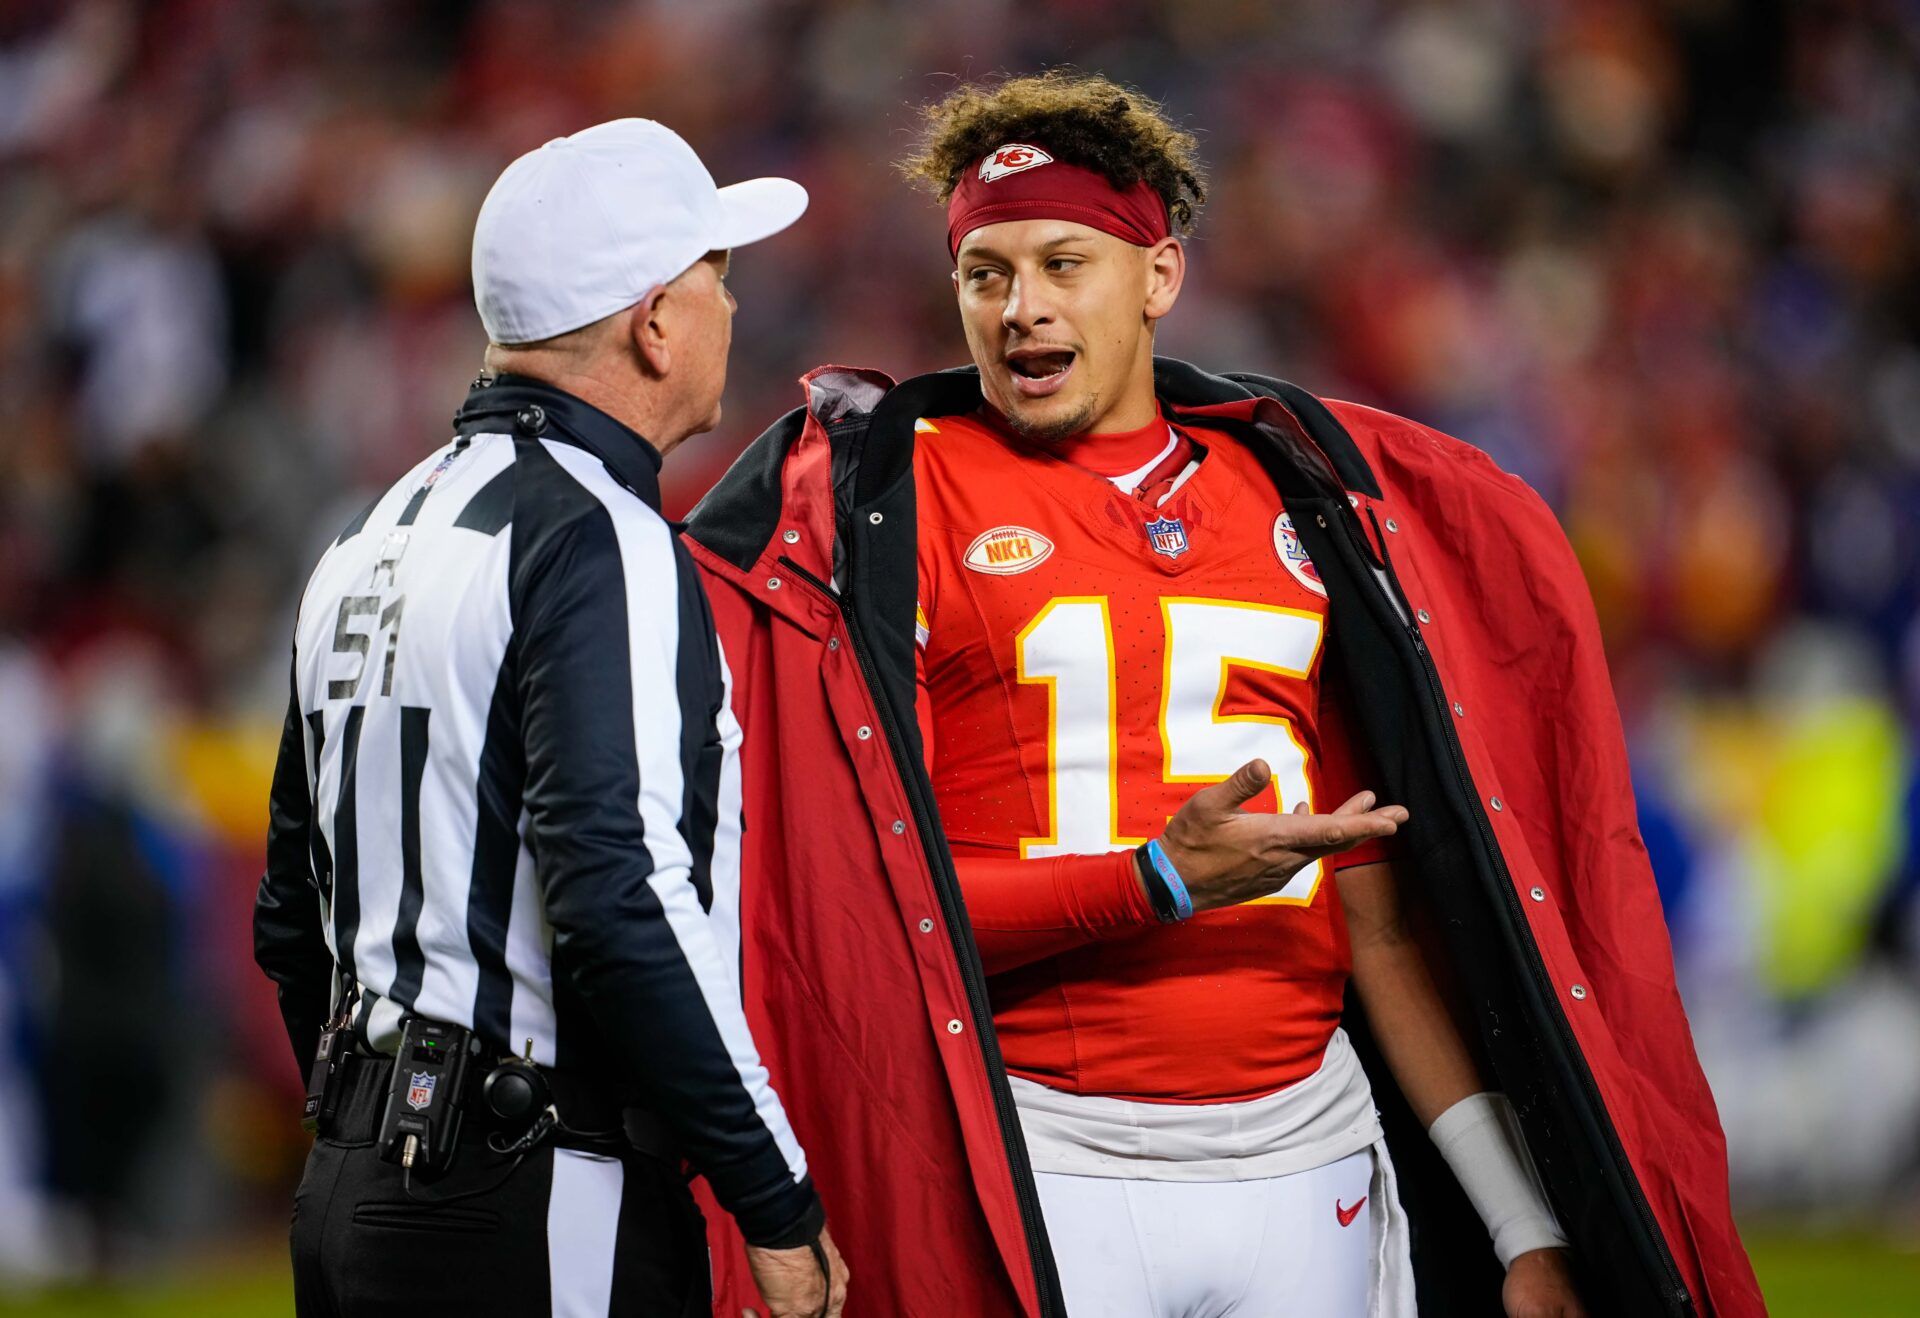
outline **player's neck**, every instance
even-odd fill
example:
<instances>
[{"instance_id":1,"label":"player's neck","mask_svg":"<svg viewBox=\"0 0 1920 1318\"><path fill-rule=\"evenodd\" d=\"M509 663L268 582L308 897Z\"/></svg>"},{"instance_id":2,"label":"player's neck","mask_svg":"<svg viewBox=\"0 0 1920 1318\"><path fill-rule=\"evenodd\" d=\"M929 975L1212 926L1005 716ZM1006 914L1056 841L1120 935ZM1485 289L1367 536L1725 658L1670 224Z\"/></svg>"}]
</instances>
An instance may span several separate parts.
<instances>
[{"instance_id":1,"label":"player's neck","mask_svg":"<svg viewBox=\"0 0 1920 1318\"><path fill-rule=\"evenodd\" d=\"M1149 389L1141 399L1131 401L1129 406L1110 409L1085 432L1037 445L1050 455L1108 477L1133 472L1162 453L1170 441L1170 431L1157 399ZM990 422L1016 438L1022 438L995 409L987 405L981 410Z\"/></svg>"},{"instance_id":2,"label":"player's neck","mask_svg":"<svg viewBox=\"0 0 1920 1318\"><path fill-rule=\"evenodd\" d=\"M1097 440L1102 438L1132 435L1161 422L1161 409L1155 390L1150 356L1135 365L1120 396L1091 421L1083 435L1075 438Z\"/></svg>"},{"instance_id":3,"label":"player's neck","mask_svg":"<svg viewBox=\"0 0 1920 1318\"><path fill-rule=\"evenodd\" d=\"M1143 424L1125 430L1105 428L1089 431L1060 441L1049 447L1061 458L1104 476L1116 476L1135 471L1164 452L1171 440L1168 425L1156 404Z\"/></svg>"}]
</instances>

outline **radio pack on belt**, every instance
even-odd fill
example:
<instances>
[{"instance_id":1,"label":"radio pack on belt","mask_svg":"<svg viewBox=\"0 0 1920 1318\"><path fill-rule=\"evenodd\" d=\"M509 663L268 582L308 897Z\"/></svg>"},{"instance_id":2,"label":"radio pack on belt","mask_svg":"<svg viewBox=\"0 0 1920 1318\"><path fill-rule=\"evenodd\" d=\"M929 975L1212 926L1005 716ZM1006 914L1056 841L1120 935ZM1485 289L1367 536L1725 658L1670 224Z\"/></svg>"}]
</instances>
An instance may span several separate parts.
<instances>
[{"instance_id":1,"label":"radio pack on belt","mask_svg":"<svg viewBox=\"0 0 1920 1318\"><path fill-rule=\"evenodd\" d=\"M465 1028L411 1016L404 1022L390 1090L377 1137L380 1158L410 1169L418 1163L439 1171L450 1163L458 1142L467 1070L475 1048L472 1033Z\"/></svg>"}]
</instances>

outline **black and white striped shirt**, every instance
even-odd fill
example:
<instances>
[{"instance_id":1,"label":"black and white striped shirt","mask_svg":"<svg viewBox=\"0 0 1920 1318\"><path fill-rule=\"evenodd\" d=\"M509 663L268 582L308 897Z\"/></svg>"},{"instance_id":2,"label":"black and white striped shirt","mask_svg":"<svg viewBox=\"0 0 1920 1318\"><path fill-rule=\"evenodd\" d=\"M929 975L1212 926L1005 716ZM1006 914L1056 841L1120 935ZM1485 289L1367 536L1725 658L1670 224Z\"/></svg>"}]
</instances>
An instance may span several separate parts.
<instances>
[{"instance_id":1,"label":"black and white striped shirt","mask_svg":"<svg viewBox=\"0 0 1920 1318\"><path fill-rule=\"evenodd\" d=\"M657 453L630 429L569 394L521 377L476 387L457 419L458 435L375 501L321 557L299 609L291 699L272 791L268 861L255 912L256 959L277 984L294 1051L304 1069L330 1007L336 974L358 988L361 1032L377 1048L395 1036L404 1011L466 1026L499 1053L531 1051L540 1064L638 1085L752 1242L782 1239L819 1213L801 1152L747 1030L737 973L741 819L740 731L729 707L729 675L694 563L658 510Z\"/></svg>"}]
</instances>

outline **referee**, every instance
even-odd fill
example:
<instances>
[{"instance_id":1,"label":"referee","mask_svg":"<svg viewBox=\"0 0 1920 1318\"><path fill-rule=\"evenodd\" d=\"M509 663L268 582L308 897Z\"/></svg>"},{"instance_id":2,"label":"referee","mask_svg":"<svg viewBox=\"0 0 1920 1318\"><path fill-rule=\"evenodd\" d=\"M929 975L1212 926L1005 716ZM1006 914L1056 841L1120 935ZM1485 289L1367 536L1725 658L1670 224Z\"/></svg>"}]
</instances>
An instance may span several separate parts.
<instances>
[{"instance_id":1,"label":"referee","mask_svg":"<svg viewBox=\"0 0 1920 1318\"><path fill-rule=\"evenodd\" d=\"M728 707L729 674L693 564L660 512L656 470L667 451L718 423L734 302L724 284L729 250L786 229L808 201L798 183L764 178L719 189L687 143L657 123L627 118L551 142L508 166L481 207L472 251L476 303L490 339L487 369L456 418L455 435L359 515L322 556L299 607L290 702L272 789L268 858L254 913L256 960L275 984L318 1134L296 1197L291 1242L299 1314L706 1315L712 1303L703 1223L680 1168L690 1162L738 1223L772 1315L838 1315L847 1284L804 1158L749 1034L737 974L741 823L740 730Z\"/></svg>"}]
</instances>

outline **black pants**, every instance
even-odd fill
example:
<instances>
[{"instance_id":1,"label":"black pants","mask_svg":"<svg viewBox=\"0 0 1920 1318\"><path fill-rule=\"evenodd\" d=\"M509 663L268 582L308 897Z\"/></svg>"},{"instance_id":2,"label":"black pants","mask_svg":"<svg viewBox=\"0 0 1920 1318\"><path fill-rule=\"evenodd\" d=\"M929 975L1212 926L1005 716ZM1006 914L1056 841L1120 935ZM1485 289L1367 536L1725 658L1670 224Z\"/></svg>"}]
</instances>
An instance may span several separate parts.
<instances>
[{"instance_id":1,"label":"black pants","mask_svg":"<svg viewBox=\"0 0 1920 1318\"><path fill-rule=\"evenodd\" d=\"M608 1315L612 1318L703 1318L712 1310L703 1218L676 1169L638 1152L612 1158L545 1146L534 1151L497 1187L452 1204L421 1202L495 1185L513 1161L480 1143L464 1144L445 1174L413 1177L413 1198L403 1191L400 1167L381 1161L371 1144L318 1138L296 1195L291 1238L296 1309L299 1318L431 1318L435 1315Z\"/></svg>"}]
</instances>

